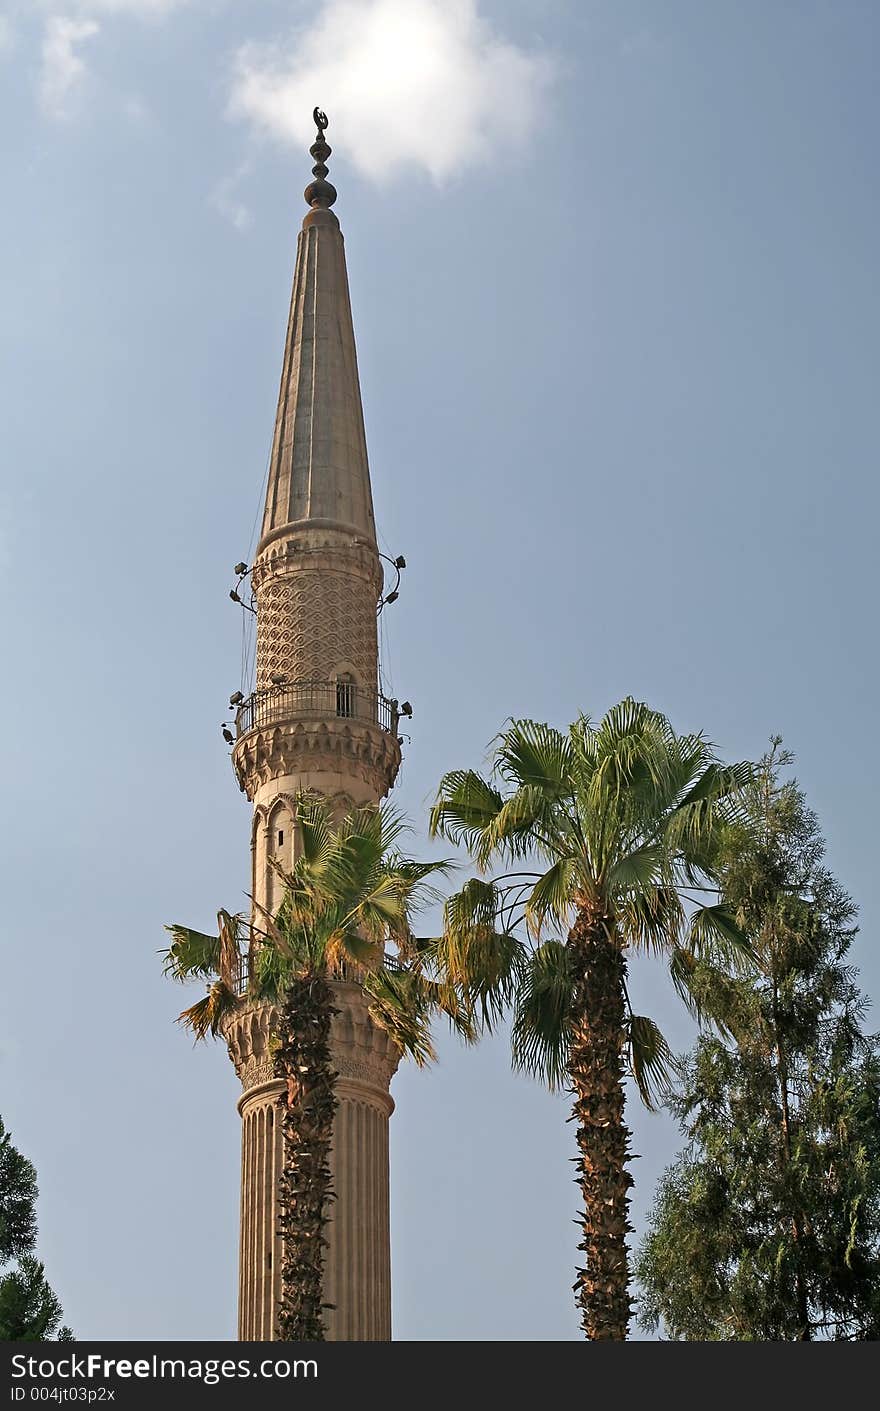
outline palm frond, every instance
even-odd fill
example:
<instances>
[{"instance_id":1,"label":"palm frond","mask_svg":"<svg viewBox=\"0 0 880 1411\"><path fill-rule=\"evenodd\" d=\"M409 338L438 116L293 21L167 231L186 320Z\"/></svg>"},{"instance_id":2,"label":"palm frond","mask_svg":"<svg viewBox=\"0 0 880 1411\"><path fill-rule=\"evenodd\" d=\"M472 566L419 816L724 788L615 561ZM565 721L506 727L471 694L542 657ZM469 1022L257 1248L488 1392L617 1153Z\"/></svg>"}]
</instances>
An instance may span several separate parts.
<instances>
[{"instance_id":1,"label":"palm frond","mask_svg":"<svg viewBox=\"0 0 880 1411\"><path fill-rule=\"evenodd\" d=\"M193 1034L196 1042L203 1040L209 1035L216 1037L223 1019L234 1010L238 999L229 987L220 981L216 981L203 999L181 1012L177 1020Z\"/></svg>"},{"instance_id":2,"label":"palm frond","mask_svg":"<svg viewBox=\"0 0 880 1411\"><path fill-rule=\"evenodd\" d=\"M643 844L630 851L626 852L614 862L608 872L606 885L610 893L616 895L646 888L654 888L661 882L667 865L668 851L662 844L652 842Z\"/></svg>"},{"instance_id":3,"label":"palm frond","mask_svg":"<svg viewBox=\"0 0 880 1411\"><path fill-rule=\"evenodd\" d=\"M241 936L244 923L240 916L234 916L222 908L218 913L218 972L220 980L229 988L236 989L239 985L241 974L243 949Z\"/></svg>"},{"instance_id":4,"label":"palm frond","mask_svg":"<svg viewBox=\"0 0 880 1411\"><path fill-rule=\"evenodd\" d=\"M668 1094L677 1071L674 1057L667 1043L655 1022L647 1016L631 1015L628 1026L627 1041L630 1069L644 1103L649 1110L656 1110Z\"/></svg>"},{"instance_id":5,"label":"palm frond","mask_svg":"<svg viewBox=\"0 0 880 1411\"><path fill-rule=\"evenodd\" d=\"M692 991L694 975L698 963L696 957L686 946L677 945L670 951L669 962L669 972L674 988L693 1018L699 1018L698 1007Z\"/></svg>"},{"instance_id":6,"label":"palm frond","mask_svg":"<svg viewBox=\"0 0 880 1411\"><path fill-rule=\"evenodd\" d=\"M448 1019L452 1028L465 1042L474 1043L479 1036L472 1001L459 984L453 983L445 957L445 938L419 938L411 935L407 954L402 957L386 956L386 967L406 969L420 976L429 996L432 1007Z\"/></svg>"},{"instance_id":7,"label":"palm frond","mask_svg":"<svg viewBox=\"0 0 880 1411\"><path fill-rule=\"evenodd\" d=\"M541 1079L553 1090L561 1088L566 1082L571 1017L572 983L569 954L565 945L557 941L549 941L538 947L523 965L515 1003L511 1038L514 1067Z\"/></svg>"},{"instance_id":8,"label":"palm frond","mask_svg":"<svg viewBox=\"0 0 880 1411\"><path fill-rule=\"evenodd\" d=\"M666 718L628 697L607 713L596 731L596 755L585 802L589 812L598 819L610 821L613 832L621 836L643 834L652 821L662 816L676 790L677 759L674 734Z\"/></svg>"},{"instance_id":9,"label":"palm frond","mask_svg":"<svg viewBox=\"0 0 880 1411\"><path fill-rule=\"evenodd\" d=\"M660 954L666 953L678 944L685 921L684 908L676 888L661 886L648 886L639 891L632 890L618 907L618 920L625 939L632 948Z\"/></svg>"},{"instance_id":10,"label":"palm frond","mask_svg":"<svg viewBox=\"0 0 880 1411\"><path fill-rule=\"evenodd\" d=\"M497 739L494 752L494 769L500 776L520 788L534 788L551 797L570 793L571 742L563 733L547 724L525 719L510 720Z\"/></svg>"},{"instance_id":11,"label":"palm frond","mask_svg":"<svg viewBox=\"0 0 880 1411\"><path fill-rule=\"evenodd\" d=\"M370 1000L370 1014L378 1025L387 1031L404 1054L412 1058L419 1068L437 1059L431 1036L432 1007L426 987L420 977L412 971L392 969L386 966L364 976L364 990Z\"/></svg>"},{"instance_id":12,"label":"palm frond","mask_svg":"<svg viewBox=\"0 0 880 1411\"><path fill-rule=\"evenodd\" d=\"M733 913L723 904L701 906L692 913L689 923L689 949L699 958L707 958L730 969L742 973L753 968L755 956L748 935L738 923Z\"/></svg>"},{"instance_id":13,"label":"palm frond","mask_svg":"<svg viewBox=\"0 0 880 1411\"><path fill-rule=\"evenodd\" d=\"M385 856L394 854L396 845L399 838L404 835L412 832L412 827L405 815L399 810L387 802L383 802L374 811L378 814L379 828L380 854Z\"/></svg>"},{"instance_id":14,"label":"palm frond","mask_svg":"<svg viewBox=\"0 0 880 1411\"><path fill-rule=\"evenodd\" d=\"M495 855L515 861L526 857L537 847L541 852L558 851L561 819L552 797L541 785L523 784L505 801L492 820L482 832L473 849L473 854L478 865L485 870Z\"/></svg>"},{"instance_id":15,"label":"palm frond","mask_svg":"<svg viewBox=\"0 0 880 1411\"><path fill-rule=\"evenodd\" d=\"M496 887L477 878L471 878L460 891L449 898L444 909L444 932L434 951L434 959L441 977L460 991L468 1003L480 1011L482 1023L490 1029L512 1000L524 954L524 946L512 932L499 925L499 909L502 899Z\"/></svg>"},{"instance_id":16,"label":"palm frond","mask_svg":"<svg viewBox=\"0 0 880 1411\"><path fill-rule=\"evenodd\" d=\"M309 868L320 869L332 847L332 817L327 799L311 791L303 791L296 796L296 818L301 849L300 856Z\"/></svg>"},{"instance_id":17,"label":"palm frond","mask_svg":"<svg viewBox=\"0 0 880 1411\"><path fill-rule=\"evenodd\" d=\"M472 1006L467 997L449 983L424 977L424 982L431 1008L448 1020L450 1028L467 1044L474 1044L479 1036L479 1029Z\"/></svg>"},{"instance_id":18,"label":"palm frond","mask_svg":"<svg viewBox=\"0 0 880 1411\"><path fill-rule=\"evenodd\" d=\"M689 884L698 883L715 871L724 830L740 821L746 809L746 791L753 776L753 766L745 762L728 766L712 762L707 766L681 801L676 804L665 823L665 836L668 846L679 854L685 878Z\"/></svg>"},{"instance_id":19,"label":"palm frond","mask_svg":"<svg viewBox=\"0 0 880 1411\"><path fill-rule=\"evenodd\" d=\"M369 933L377 938L384 935L389 927L400 927L406 924L408 913L408 888L396 874L384 871L367 880L365 892L357 896L355 904L346 915L346 923L362 925Z\"/></svg>"},{"instance_id":20,"label":"palm frond","mask_svg":"<svg viewBox=\"0 0 880 1411\"><path fill-rule=\"evenodd\" d=\"M707 764L688 792L680 801L679 808L683 810L693 804L709 800L728 798L741 793L753 782L755 775L755 766L749 762L741 762L728 765L713 761Z\"/></svg>"},{"instance_id":21,"label":"palm frond","mask_svg":"<svg viewBox=\"0 0 880 1411\"><path fill-rule=\"evenodd\" d=\"M220 939L176 923L163 928L172 936L172 944L162 953L164 973L174 979L183 982L195 978L206 978L218 974L220 959Z\"/></svg>"},{"instance_id":22,"label":"palm frond","mask_svg":"<svg viewBox=\"0 0 880 1411\"><path fill-rule=\"evenodd\" d=\"M290 934L278 924L272 913L252 896L250 894L246 894L260 914L263 926L269 939L277 950L288 959L294 959L294 948L291 942Z\"/></svg>"},{"instance_id":23,"label":"palm frond","mask_svg":"<svg viewBox=\"0 0 880 1411\"><path fill-rule=\"evenodd\" d=\"M430 837L441 835L456 845L470 847L490 824L504 802L502 795L474 770L448 772L441 781L436 800L430 815Z\"/></svg>"},{"instance_id":24,"label":"palm frond","mask_svg":"<svg viewBox=\"0 0 880 1411\"><path fill-rule=\"evenodd\" d=\"M420 890L428 878L433 876L442 877L448 876L456 867L456 863L450 859L420 862L400 855L394 851L386 855L384 863L387 870L400 878L401 882L407 884L410 896L428 895L433 901L435 895L433 890L423 894Z\"/></svg>"},{"instance_id":25,"label":"palm frond","mask_svg":"<svg viewBox=\"0 0 880 1411\"><path fill-rule=\"evenodd\" d=\"M324 951L327 967L332 971L344 970L346 962L353 962L358 968L368 971L376 969L381 963L383 956L383 948L374 941L366 939L350 929L336 931L328 938Z\"/></svg>"},{"instance_id":26,"label":"palm frond","mask_svg":"<svg viewBox=\"0 0 880 1411\"><path fill-rule=\"evenodd\" d=\"M280 953L273 945L265 944L256 948L250 968L250 991L255 999L278 1000L282 995L288 984L295 969L290 959Z\"/></svg>"},{"instance_id":27,"label":"palm frond","mask_svg":"<svg viewBox=\"0 0 880 1411\"><path fill-rule=\"evenodd\" d=\"M564 856L557 859L536 881L529 894L525 904L525 920L530 932L535 938L539 938L543 926L548 918L560 925L565 925L572 911L574 883L578 868L577 860L571 856Z\"/></svg>"}]
</instances>

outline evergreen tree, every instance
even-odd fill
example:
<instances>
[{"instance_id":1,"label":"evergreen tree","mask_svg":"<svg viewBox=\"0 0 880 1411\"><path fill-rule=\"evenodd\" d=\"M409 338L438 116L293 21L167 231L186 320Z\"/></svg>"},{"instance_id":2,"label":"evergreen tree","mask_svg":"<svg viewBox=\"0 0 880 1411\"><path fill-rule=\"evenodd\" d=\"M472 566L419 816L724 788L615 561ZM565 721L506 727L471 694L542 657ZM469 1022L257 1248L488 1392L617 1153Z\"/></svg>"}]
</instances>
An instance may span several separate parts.
<instances>
[{"instance_id":1,"label":"evergreen tree","mask_svg":"<svg viewBox=\"0 0 880 1411\"><path fill-rule=\"evenodd\" d=\"M0 1279L0 1341L73 1341L72 1334L68 1327L59 1327L63 1315L60 1302L46 1280L43 1265L32 1254L37 1235L36 1216L37 1182L34 1167L12 1144L11 1137L0 1118L0 1266L17 1261Z\"/></svg>"},{"instance_id":2,"label":"evergreen tree","mask_svg":"<svg viewBox=\"0 0 880 1411\"><path fill-rule=\"evenodd\" d=\"M5 1264L32 1250L36 1237L36 1223L35 1204L37 1196L36 1174L32 1165L12 1144L11 1138L0 1117L0 1264Z\"/></svg>"},{"instance_id":3,"label":"evergreen tree","mask_svg":"<svg viewBox=\"0 0 880 1411\"><path fill-rule=\"evenodd\" d=\"M640 1321L674 1340L876 1340L880 1335L880 1043L861 1032L867 1006L846 957L856 932L852 902L823 864L824 844L817 821L794 781L780 782L780 771L792 761L775 739L749 793L749 825L729 830L719 873L723 897L752 941L758 968L756 977L733 976L700 962L689 979L704 1011L717 1015L720 1036L704 1035L682 1066L680 1084L668 1102L690 1144L662 1179L635 1269L642 1288Z\"/></svg>"}]
</instances>

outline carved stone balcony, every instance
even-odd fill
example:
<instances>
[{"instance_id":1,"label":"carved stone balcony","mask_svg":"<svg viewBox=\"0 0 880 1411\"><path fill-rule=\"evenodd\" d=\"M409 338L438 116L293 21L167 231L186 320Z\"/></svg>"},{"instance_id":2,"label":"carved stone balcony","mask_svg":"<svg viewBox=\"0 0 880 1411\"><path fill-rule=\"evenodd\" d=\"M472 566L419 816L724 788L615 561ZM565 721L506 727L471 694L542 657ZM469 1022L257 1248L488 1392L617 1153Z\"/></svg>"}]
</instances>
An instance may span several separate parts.
<instances>
[{"instance_id":1,"label":"carved stone balcony","mask_svg":"<svg viewBox=\"0 0 880 1411\"><path fill-rule=\"evenodd\" d=\"M332 794L345 787L343 775L363 780L374 797L383 797L391 789L400 763L399 708L376 691L341 677L335 682L295 681L257 691L239 706L236 716L236 739L231 758L241 788L253 802L261 788L282 777L298 775L323 792Z\"/></svg>"}]
</instances>

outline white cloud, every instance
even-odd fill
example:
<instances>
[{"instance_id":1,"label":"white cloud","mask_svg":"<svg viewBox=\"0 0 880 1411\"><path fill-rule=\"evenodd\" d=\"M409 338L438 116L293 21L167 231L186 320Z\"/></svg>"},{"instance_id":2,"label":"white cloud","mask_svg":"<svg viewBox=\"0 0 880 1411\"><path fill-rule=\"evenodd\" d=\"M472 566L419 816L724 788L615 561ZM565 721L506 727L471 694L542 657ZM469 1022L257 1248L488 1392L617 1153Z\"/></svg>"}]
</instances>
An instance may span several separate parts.
<instances>
[{"instance_id":1,"label":"white cloud","mask_svg":"<svg viewBox=\"0 0 880 1411\"><path fill-rule=\"evenodd\" d=\"M40 102L45 112L54 118L65 118L71 113L75 90L81 86L86 75L86 64L78 49L81 44L99 33L104 16L128 15L145 20L159 18L191 2L191 0L36 0L42 9L48 12L44 21L41 62L38 84ZM4 21L0 20L0 50L2 46Z\"/></svg>"},{"instance_id":2,"label":"white cloud","mask_svg":"<svg viewBox=\"0 0 880 1411\"><path fill-rule=\"evenodd\" d=\"M0 15L0 55L11 50L14 46L15 40L11 19Z\"/></svg>"},{"instance_id":3,"label":"white cloud","mask_svg":"<svg viewBox=\"0 0 880 1411\"><path fill-rule=\"evenodd\" d=\"M311 111L317 102L332 118L329 137L364 174L380 182L407 166L424 169L438 182L515 144L540 128L542 102L555 65L545 52L525 50L501 38L478 13L476 0L325 0L313 19L285 45L245 45L237 54L229 111L276 138L303 148L312 140Z\"/></svg>"},{"instance_id":4,"label":"white cloud","mask_svg":"<svg viewBox=\"0 0 880 1411\"><path fill-rule=\"evenodd\" d=\"M41 103L46 112L55 117L63 117L68 115L72 98L85 73L85 63L76 51L78 46L98 33L100 26L93 20L51 15L46 21L43 37L39 83L39 94Z\"/></svg>"}]
</instances>

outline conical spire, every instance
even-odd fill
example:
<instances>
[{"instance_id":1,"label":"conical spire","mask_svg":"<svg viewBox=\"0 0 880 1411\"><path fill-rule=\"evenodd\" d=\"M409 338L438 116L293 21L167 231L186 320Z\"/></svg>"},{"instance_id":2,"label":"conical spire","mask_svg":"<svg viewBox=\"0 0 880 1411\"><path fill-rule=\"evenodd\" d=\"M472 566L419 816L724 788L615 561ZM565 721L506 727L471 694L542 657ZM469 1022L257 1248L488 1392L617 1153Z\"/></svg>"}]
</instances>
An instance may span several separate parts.
<instances>
[{"instance_id":1,"label":"conical spire","mask_svg":"<svg viewBox=\"0 0 880 1411\"><path fill-rule=\"evenodd\" d=\"M338 194L326 177L330 150L323 135L328 119L316 108L317 139L309 151L315 159L314 178L304 193L309 207L299 239L269 476L261 544L276 537L285 527L338 526L375 542L375 525L343 239L336 216L329 208Z\"/></svg>"}]
</instances>

